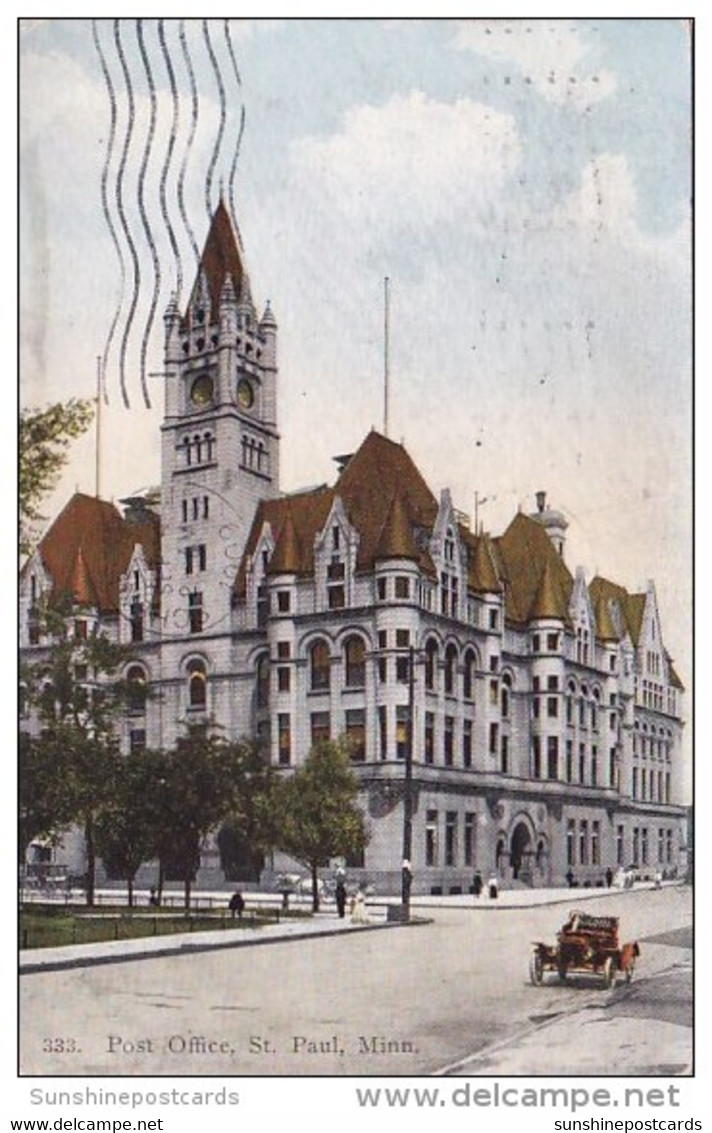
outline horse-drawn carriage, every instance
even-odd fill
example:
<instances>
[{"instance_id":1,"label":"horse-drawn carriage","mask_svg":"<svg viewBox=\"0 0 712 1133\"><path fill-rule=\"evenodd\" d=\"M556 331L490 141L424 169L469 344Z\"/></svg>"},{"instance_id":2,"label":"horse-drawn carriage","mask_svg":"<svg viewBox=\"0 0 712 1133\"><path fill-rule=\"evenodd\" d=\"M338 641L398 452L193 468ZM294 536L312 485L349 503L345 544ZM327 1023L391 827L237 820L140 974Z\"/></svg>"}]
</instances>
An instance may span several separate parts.
<instances>
[{"instance_id":1,"label":"horse-drawn carriage","mask_svg":"<svg viewBox=\"0 0 712 1133\"><path fill-rule=\"evenodd\" d=\"M555 971L561 981L565 981L568 974L572 972L601 975L606 988L613 987L620 972L628 983L633 977L636 960L640 953L638 942L630 942L620 945L618 917L608 916L593 916L574 911L557 935L557 943L553 945L535 941L530 963L530 974L533 985L541 985L547 971Z\"/></svg>"}]
</instances>

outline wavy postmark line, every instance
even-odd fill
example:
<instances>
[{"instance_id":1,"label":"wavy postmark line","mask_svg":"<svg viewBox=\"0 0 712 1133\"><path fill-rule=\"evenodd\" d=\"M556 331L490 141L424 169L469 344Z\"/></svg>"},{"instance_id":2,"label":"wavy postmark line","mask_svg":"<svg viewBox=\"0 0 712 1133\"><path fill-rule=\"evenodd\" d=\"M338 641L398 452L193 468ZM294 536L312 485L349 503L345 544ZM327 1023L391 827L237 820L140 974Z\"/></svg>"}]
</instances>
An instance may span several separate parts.
<instances>
[{"instance_id":1,"label":"wavy postmark line","mask_svg":"<svg viewBox=\"0 0 712 1133\"><path fill-rule=\"evenodd\" d=\"M101 176L101 193L102 211L119 263L120 276L118 300L110 325L100 362L100 384L105 405L109 402L106 378L109 355L123 304L123 299L126 280L126 268L123 253L109 207L108 185L109 171L113 157L117 126L117 105L116 96L98 33L97 20L92 18L92 33L110 103L110 121L105 160Z\"/></svg>"},{"instance_id":2,"label":"wavy postmark line","mask_svg":"<svg viewBox=\"0 0 712 1133\"><path fill-rule=\"evenodd\" d=\"M227 118L225 89L220 69L213 48L208 20L203 20L202 24L203 36L219 93L220 117L218 132L206 174L205 187L205 199L208 221L209 225L211 221L213 210L212 200L213 190L213 179L223 140Z\"/></svg>"},{"instance_id":3,"label":"wavy postmark line","mask_svg":"<svg viewBox=\"0 0 712 1133\"><path fill-rule=\"evenodd\" d=\"M133 291L123 330L120 353L120 385L123 401L126 408L131 408L126 385L126 360L129 338L136 310L141 282L141 271L137 252L126 217L123 198L124 181L129 151L132 139L135 122L135 103L131 78L121 40L120 19L115 19L114 24L114 38L126 89L128 113L127 127L116 181L116 202L122 228L128 247L133 269Z\"/></svg>"},{"instance_id":4,"label":"wavy postmark line","mask_svg":"<svg viewBox=\"0 0 712 1133\"><path fill-rule=\"evenodd\" d=\"M158 37L169 81L173 111L166 156L161 174L159 193L161 210L175 262L176 281L175 286L176 298L179 302L183 287L183 268L179 245L171 222L167 204L166 188L180 123L180 106L174 69L171 57L166 44L164 20L159 18L157 27Z\"/></svg>"},{"instance_id":5,"label":"wavy postmark line","mask_svg":"<svg viewBox=\"0 0 712 1133\"><path fill-rule=\"evenodd\" d=\"M157 109L156 89L145 45L143 19L138 19L136 23L137 40L149 90L150 104L150 112L149 127L141 163L138 180L138 206L144 232L151 256L153 271L153 287L148 314L142 337L140 355L140 375L141 387L146 407L152 408L147 383L147 371L146 360L150 335L155 317L161 285L161 274L160 263L145 203L145 184L147 171L156 131Z\"/></svg>"},{"instance_id":6,"label":"wavy postmark line","mask_svg":"<svg viewBox=\"0 0 712 1133\"><path fill-rule=\"evenodd\" d=\"M224 22L224 29L225 37L241 102L240 119L238 133L229 174L228 187L228 195L230 212L237 234L240 247L243 248L242 240L237 219L237 211L235 205L235 187L236 171L245 128L246 114L244 102L242 98L242 82L231 37L230 20L226 18Z\"/></svg>"},{"instance_id":7,"label":"wavy postmark line","mask_svg":"<svg viewBox=\"0 0 712 1133\"><path fill-rule=\"evenodd\" d=\"M184 62L187 70L191 93L191 112L190 127L178 178L177 189L178 202L181 216L194 256L197 266L200 262L200 253L195 236L187 215L185 204L185 175L197 128L199 113L199 103L195 76L185 34L185 20L180 20L178 35Z\"/></svg>"}]
</instances>

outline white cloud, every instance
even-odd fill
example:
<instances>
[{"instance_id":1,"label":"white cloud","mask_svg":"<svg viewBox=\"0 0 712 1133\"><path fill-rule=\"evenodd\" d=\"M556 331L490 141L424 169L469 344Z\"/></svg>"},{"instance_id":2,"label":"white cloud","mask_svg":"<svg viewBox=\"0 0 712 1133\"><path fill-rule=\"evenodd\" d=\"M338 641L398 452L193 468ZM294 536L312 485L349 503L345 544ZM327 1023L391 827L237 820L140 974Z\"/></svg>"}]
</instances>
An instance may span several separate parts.
<instances>
[{"instance_id":1,"label":"white cloud","mask_svg":"<svg viewBox=\"0 0 712 1133\"><path fill-rule=\"evenodd\" d=\"M496 197L517 168L521 159L521 142L512 117L465 98L452 103L437 102L417 90L405 95L397 94L381 107L362 105L346 113L341 131L327 138L305 138L294 144L293 156L297 171L313 186L320 183L342 212L361 211L364 204L371 217L390 213L395 221L414 216L432 222L465 205L470 208Z\"/></svg>"},{"instance_id":2,"label":"white cloud","mask_svg":"<svg viewBox=\"0 0 712 1133\"><path fill-rule=\"evenodd\" d=\"M489 57L495 61L510 64L548 101L582 111L604 99L616 89L616 78L610 71L593 67L586 61L590 48L580 27L565 21L549 20L468 20L459 23L455 37L455 44L458 48Z\"/></svg>"}]
</instances>

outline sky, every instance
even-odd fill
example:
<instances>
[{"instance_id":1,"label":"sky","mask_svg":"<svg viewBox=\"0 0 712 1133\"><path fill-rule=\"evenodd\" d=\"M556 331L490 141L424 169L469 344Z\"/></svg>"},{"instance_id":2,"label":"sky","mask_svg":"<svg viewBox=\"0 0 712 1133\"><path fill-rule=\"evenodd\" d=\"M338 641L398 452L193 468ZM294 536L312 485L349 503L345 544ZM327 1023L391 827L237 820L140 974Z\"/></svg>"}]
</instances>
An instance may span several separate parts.
<instances>
[{"instance_id":1,"label":"sky","mask_svg":"<svg viewBox=\"0 0 712 1133\"><path fill-rule=\"evenodd\" d=\"M448 486L457 506L497 535L541 488L568 520L566 563L639 590L655 579L665 642L687 687L692 680L691 67L689 28L682 19L393 19L156 20L24 20L20 32L20 399L27 406L94 393L101 358L108 402L102 409L102 495L117 500L158 482L163 313L173 290L185 302L212 208L221 193L234 205L256 305L270 302L279 325L279 415L284 490L335 479L334 455L354 451L371 427L384 428L384 279L389 278L389 434L404 443L435 493ZM94 437L76 443L62 483L44 510L51 518L76 490L95 491Z\"/></svg>"}]
</instances>

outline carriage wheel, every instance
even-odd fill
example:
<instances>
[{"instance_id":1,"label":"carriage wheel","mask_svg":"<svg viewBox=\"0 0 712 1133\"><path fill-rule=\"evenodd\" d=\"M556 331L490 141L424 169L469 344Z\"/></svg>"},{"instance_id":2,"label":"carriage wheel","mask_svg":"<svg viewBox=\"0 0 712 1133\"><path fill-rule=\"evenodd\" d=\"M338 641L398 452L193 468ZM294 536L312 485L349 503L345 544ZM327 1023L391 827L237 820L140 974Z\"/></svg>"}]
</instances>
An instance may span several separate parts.
<instances>
[{"instance_id":1,"label":"carriage wheel","mask_svg":"<svg viewBox=\"0 0 712 1133\"><path fill-rule=\"evenodd\" d=\"M604 983L606 988L612 988L615 984L617 967L612 957L608 957L604 962L603 971Z\"/></svg>"},{"instance_id":2,"label":"carriage wheel","mask_svg":"<svg viewBox=\"0 0 712 1133\"><path fill-rule=\"evenodd\" d=\"M544 970L542 958L539 952L536 952L532 954L530 961L530 976L532 984L539 987L543 981L543 976Z\"/></svg>"}]
</instances>

